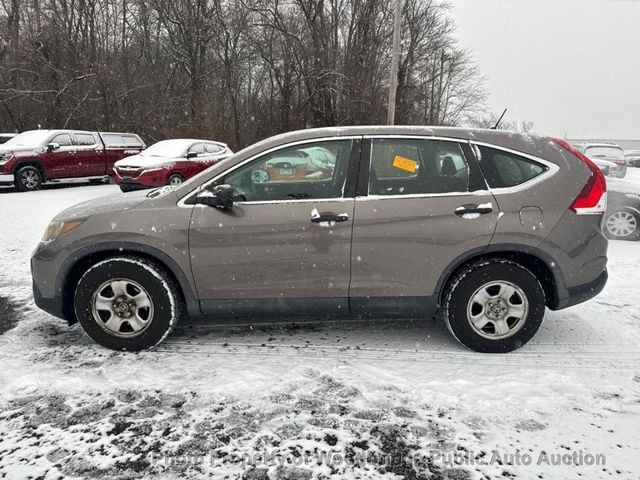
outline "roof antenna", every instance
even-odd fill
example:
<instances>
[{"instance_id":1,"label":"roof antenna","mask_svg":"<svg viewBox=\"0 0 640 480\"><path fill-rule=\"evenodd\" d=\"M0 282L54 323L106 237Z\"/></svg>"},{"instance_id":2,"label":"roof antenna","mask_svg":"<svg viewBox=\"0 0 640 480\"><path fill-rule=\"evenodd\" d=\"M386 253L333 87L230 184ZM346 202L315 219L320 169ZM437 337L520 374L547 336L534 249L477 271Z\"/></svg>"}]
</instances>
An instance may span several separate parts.
<instances>
[{"instance_id":1,"label":"roof antenna","mask_svg":"<svg viewBox=\"0 0 640 480\"><path fill-rule=\"evenodd\" d=\"M502 121L508 110L509 109L505 108L502 114L496 123L493 127L490 128L493 130L497 130L499 126Z\"/></svg>"}]
</instances>

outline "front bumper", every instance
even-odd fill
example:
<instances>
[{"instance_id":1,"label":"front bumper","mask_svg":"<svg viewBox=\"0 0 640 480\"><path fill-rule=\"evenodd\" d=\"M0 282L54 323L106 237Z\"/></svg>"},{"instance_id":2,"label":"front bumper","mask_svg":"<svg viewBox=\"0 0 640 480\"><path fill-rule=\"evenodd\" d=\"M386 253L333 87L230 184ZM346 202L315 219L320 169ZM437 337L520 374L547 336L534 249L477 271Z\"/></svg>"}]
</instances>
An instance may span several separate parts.
<instances>
[{"instance_id":1,"label":"front bumper","mask_svg":"<svg viewBox=\"0 0 640 480\"><path fill-rule=\"evenodd\" d=\"M64 261L68 257L65 250L51 251L46 244L40 243L32 255L30 264L33 283L33 294L35 303L39 308L56 317L66 320L70 324L75 322L74 314L65 309L65 300L62 288L56 285L58 273Z\"/></svg>"},{"instance_id":2,"label":"front bumper","mask_svg":"<svg viewBox=\"0 0 640 480\"><path fill-rule=\"evenodd\" d=\"M143 171L137 176L133 177L121 175L115 168L114 170L114 179L117 184L121 184L129 186L133 188L147 188L163 186L167 184L168 178L168 172L166 169L162 169Z\"/></svg>"},{"instance_id":3,"label":"front bumper","mask_svg":"<svg viewBox=\"0 0 640 480\"><path fill-rule=\"evenodd\" d=\"M14 178L15 180L14 174L0 174L0 185L13 185L14 183Z\"/></svg>"},{"instance_id":4,"label":"front bumper","mask_svg":"<svg viewBox=\"0 0 640 480\"><path fill-rule=\"evenodd\" d=\"M72 321L66 317L63 306L64 306L64 302L62 296L60 295L50 298L43 297L43 296L34 280L33 285L33 294L35 303L37 307L54 316L68 321L70 324Z\"/></svg>"}]
</instances>

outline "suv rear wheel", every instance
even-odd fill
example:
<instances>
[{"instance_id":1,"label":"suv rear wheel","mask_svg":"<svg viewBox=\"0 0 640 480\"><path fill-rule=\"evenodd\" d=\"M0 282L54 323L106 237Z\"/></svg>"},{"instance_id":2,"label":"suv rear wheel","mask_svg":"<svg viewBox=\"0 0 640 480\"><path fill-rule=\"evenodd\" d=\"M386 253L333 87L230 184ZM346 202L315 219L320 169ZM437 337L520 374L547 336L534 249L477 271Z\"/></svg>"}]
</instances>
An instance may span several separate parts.
<instances>
[{"instance_id":1,"label":"suv rear wheel","mask_svg":"<svg viewBox=\"0 0 640 480\"><path fill-rule=\"evenodd\" d=\"M123 257L116 257L101 261L89 269L81 278L76 289L74 303L76 316L86 334L95 341L108 348L116 350L138 351L158 344L168 335L180 316L181 307L175 283L165 272L154 264L146 260Z\"/></svg>"},{"instance_id":2,"label":"suv rear wheel","mask_svg":"<svg viewBox=\"0 0 640 480\"><path fill-rule=\"evenodd\" d=\"M17 190L22 192L39 190L44 179L42 173L37 167L30 165L25 166L19 167L15 173L14 185Z\"/></svg>"},{"instance_id":3,"label":"suv rear wheel","mask_svg":"<svg viewBox=\"0 0 640 480\"><path fill-rule=\"evenodd\" d=\"M500 259L491 259L477 262L469 266L454 277L449 285L449 291L445 300L444 315L447 326L457 340L472 350L487 353L498 353L512 351L527 343L535 334L542 323L545 307L545 297L543 289L535 276L525 268L512 261Z\"/></svg>"}]
</instances>

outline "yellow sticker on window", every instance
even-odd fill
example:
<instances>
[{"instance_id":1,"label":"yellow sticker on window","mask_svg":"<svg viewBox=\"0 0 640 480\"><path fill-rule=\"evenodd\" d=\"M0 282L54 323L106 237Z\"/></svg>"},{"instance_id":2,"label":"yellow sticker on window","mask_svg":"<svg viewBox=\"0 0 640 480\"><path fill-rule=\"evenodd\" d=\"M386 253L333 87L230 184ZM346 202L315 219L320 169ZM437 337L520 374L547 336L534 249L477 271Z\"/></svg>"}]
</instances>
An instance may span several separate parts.
<instances>
[{"instance_id":1,"label":"yellow sticker on window","mask_svg":"<svg viewBox=\"0 0 640 480\"><path fill-rule=\"evenodd\" d=\"M418 163L416 161L400 156L395 156L392 164L394 168L395 168L411 173L415 173L417 168Z\"/></svg>"}]
</instances>

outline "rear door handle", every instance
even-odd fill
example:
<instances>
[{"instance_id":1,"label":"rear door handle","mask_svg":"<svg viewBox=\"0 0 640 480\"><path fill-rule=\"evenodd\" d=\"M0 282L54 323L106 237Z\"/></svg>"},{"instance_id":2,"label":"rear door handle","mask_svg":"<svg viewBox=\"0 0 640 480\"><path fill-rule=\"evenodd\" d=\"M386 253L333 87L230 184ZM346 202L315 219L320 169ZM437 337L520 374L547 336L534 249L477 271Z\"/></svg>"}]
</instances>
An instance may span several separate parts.
<instances>
[{"instance_id":1,"label":"rear door handle","mask_svg":"<svg viewBox=\"0 0 640 480\"><path fill-rule=\"evenodd\" d=\"M482 215L492 213L493 211L493 207L491 203L487 204L480 204L482 205L474 204L469 204L463 205L455 209L455 215L462 216L466 214L478 214Z\"/></svg>"},{"instance_id":2,"label":"rear door handle","mask_svg":"<svg viewBox=\"0 0 640 480\"><path fill-rule=\"evenodd\" d=\"M345 222L349 220L349 215L346 213L337 214L332 212L320 212L319 213L317 209L313 209L311 213L311 223L318 223L333 222L337 223L341 222Z\"/></svg>"}]
</instances>

